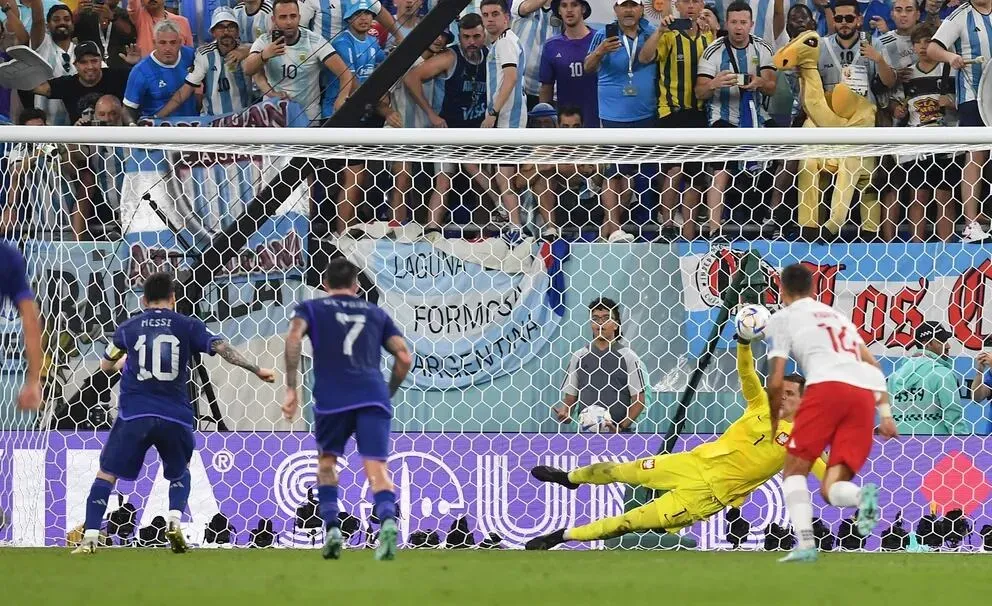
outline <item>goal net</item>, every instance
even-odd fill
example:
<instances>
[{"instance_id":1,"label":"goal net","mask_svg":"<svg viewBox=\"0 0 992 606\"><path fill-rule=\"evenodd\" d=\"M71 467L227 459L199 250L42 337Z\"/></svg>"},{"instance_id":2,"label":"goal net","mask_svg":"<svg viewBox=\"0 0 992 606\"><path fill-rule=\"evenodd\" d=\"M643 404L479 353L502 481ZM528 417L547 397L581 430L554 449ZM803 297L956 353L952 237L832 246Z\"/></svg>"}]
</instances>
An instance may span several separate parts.
<instances>
[{"instance_id":1,"label":"goal net","mask_svg":"<svg viewBox=\"0 0 992 606\"><path fill-rule=\"evenodd\" d=\"M181 283L180 310L201 318L263 366L282 368L283 338L295 303L319 295L319 273L330 257L344 256L360 266L362 293L392 314L411 345L415 367L396 397L390 466L399 496L401 538L406 546L467 540L517 547L536 535L618 513L651 495L620 485L565 490L530 479L532 465L576 466L685 450L714 439L745 411L728 314L745 299L778 308L778 269L800 261L815 275L816 297L848 315L890 376L922 354L925 378L891 396L903 438L875 445L861 480L880 484L883 521L872 537L858 538L840 512L816 499L818 516L839 548L901 548L912 531L935 547L981 550L990 513L991 420L971 389L992 318L986 292L992 269L989 246L962 241L966 215L989 196L984 178L966 201L961 168L992 146L982 129L643 131L532 129L523 132L210 128L4 128L3 230L24 251L44 326L44 408L38 415L15 411L25 369L17 310L3 308L0 386L0 543L22 546L65 546L83 522L85 499L116 411L117 378L97 369L115 326L139 310L143 279L157 270L172 271ZM309 404L292 424L280 418L281 376L272 387L209 356L197 361L190 388L199 425L186 530L193 544L314 546L323 540L313 504L316 466ZM762 549L776 545L789 528L779 477L774 477L739 505L668 538L638 536L619 545ZM139 480L119 483L108 508L108 537L118 545L154 545L169 488L152 453ZM341 502L353 546L371 538L371 495L356 452L341 458ZM920 350L915 332L927 320L950 330L948 357ZM281 126L282 105L271 102L241 124ZM616 302L617 326L604 317L589 305L601 297ZM753 345L759 375L766 371L763 344Z\"/></svg>"}]
</instances>

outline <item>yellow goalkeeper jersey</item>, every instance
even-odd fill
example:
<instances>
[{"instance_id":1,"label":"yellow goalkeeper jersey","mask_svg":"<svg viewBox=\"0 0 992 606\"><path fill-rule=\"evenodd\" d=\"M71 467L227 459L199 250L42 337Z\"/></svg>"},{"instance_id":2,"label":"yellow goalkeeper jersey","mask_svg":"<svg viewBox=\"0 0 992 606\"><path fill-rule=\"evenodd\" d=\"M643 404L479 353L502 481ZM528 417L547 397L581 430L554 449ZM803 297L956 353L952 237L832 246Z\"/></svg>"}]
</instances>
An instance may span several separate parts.
<instances>
[{"instance_id":1,"label":"yellow goalkeeper jersey","mask_svg":"<svg viewBox=\"0 0 992 606\"><path fill-rule=\"evenodd\" d=\"M737 344L737 368L743 395L748 405L743 415L736 421L716 440L698 446L691 451L700 460L703 476L712 489L715 497L726 505L740 505L749 494L782 470L786 454L785 446L789 439L793 426L792 422L780 420L776 434L771 436L771 421L768 397L755 369L753 353L749 344ZM812 472L821 480L827 465L819 457L814 463Z\"/></svg>"}]
</instances>

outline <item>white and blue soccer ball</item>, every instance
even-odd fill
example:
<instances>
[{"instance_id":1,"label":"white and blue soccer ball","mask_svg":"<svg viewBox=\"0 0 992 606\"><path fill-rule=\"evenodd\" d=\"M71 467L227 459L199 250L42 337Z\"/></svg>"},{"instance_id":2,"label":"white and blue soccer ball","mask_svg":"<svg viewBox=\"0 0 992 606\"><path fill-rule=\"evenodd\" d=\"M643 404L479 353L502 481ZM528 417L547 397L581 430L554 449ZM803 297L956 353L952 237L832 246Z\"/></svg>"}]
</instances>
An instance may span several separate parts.
<instances>
[{"instance_id":1,"label":"white and blue soccer ball","mask_svg":"<svg viewBox=\"0 0 992 606\"><path fill-rule=\"evenodd\" d=\"M752 304L741 306L735 317L735 329L738 336L745 341L753 341L763 339L766 327L771 315L770 311L762 305Z\"/></svg>"},{"instance_id":2,"label":"white and blue soccer ball","mask_svg":"<svg viewBox=\"0 0 992 606\"><path fill-rule=\"evenodd\" d=\"M581 411L578 418L581 431L586 432L598 433L608 430L605 426L606 422L610 420L609 412L605 408L598 406L588 406Z\"/></svg>"}]
</instances>

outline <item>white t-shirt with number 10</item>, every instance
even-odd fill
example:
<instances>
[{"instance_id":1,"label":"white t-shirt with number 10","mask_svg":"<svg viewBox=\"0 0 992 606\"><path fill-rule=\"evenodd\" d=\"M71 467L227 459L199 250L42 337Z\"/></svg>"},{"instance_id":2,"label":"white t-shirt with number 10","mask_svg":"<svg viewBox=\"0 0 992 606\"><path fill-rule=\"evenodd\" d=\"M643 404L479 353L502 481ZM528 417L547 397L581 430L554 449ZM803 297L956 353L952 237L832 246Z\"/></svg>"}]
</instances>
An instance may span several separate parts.
<instances>
[{"instance_id":1,"label":"white t-shirt with number 10","mask_svg":"<svg viewBox=\"0 0 992 606\"><path fill-rule=\"evenodd\" d=\"M265 64L265 75L270 85L277 91L285 92L291 100L303 105L310 120L319 119L321 112L321 92L319 78L325 59L335 53L333 46L322 37L304 28L300 28L297 41L291 45L286 45L284 54L270 58ZM251 53L261 53L263 49L271 43L271 33L265 33L257 38L251 48Z\"/></svg>"}]
</instances>

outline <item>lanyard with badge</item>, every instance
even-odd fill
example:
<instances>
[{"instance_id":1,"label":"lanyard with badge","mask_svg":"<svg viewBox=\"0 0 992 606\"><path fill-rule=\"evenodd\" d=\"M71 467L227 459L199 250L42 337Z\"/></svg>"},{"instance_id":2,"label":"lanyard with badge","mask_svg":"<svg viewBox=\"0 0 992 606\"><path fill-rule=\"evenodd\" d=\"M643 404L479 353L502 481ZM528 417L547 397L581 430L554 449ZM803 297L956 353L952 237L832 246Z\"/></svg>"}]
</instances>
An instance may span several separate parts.
<instances>
[{"instance_id":1,"label":"lanyard with badge","mask_svg":"<svg viewBox=\"0 0 992 606\"><path fill-rule=\"evenodd\" d=\"M633 73L634 63L636 59L639 40L639 30L635 35L634 39L628 44L629 38L621 32L621 39L625 48L628 53L628 68L627 72L628 78L628 82L623 89L623 95L630 97L637 96L638 92L633 80Z\"/></svg>"}]
</instances>

